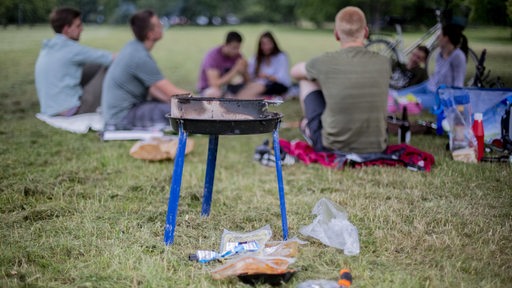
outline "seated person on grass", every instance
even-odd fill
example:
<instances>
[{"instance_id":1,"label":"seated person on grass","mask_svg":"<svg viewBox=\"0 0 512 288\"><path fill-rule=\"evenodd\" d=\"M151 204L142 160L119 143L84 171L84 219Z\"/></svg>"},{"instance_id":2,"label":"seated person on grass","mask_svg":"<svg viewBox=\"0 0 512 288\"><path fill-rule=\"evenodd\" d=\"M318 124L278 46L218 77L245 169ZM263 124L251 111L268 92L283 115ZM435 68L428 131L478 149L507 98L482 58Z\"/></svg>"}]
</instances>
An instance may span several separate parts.
<instances>
[{"instance_id":1,"label":"seated person on grass","mask_svg":"<svg viewBox=\"0 0 512 288\"><path fill-rule=\"evenodd\" d=\"M224 44L216 47L207 52L201 64L197 89L202 96L209 97L217 97L232 96L236 95L249 79L247 68L247 62L240 52L242 41L242 37L238 32L232 31L227 34L226 39Z\"/></svg>"},{"instance_id":2,"label":"seated person on grass","mask_svg":"<svg viewBox=\"0 0 512 288\"><path fill-rule=\"evenodd\" d=\"M42 114L49 116L70 116L85 113L95 112L100 104L102 82L105 75L106 67L110 65L114 58L114 54L108 51L91 48L78 43L83 28L80 11L70 8L60 8L54 10L50 16L50 23L55 33L54 37L44 42L35 65L35 83Z\"/></svg>"},{"instance_id":3,"label":"seated person on grass","mask_svg":"<svg viewBox=\"0 0 512 288\"><path fill-rule=\"evenodd\" d=\"M289 62L287 54L280 49L274 37L270 31L262 33L258 41L257 51L256 55L249 60L249 73L251 80L238 94L237 97L243 99L252 99L263 96L282 95L286 93L291 85L291 80L289 72Z\"/></svg>"},{"instance_id":4,"label":"seated person on grass","mask_svg":"<svg viewBox=\"0 0 512 288\"><path fill-rule=\"evenodd\" d=\"M397 89L401 89L424 82L428 79L428 74L425 68L426 59L428 58L430 51L426 46L421 45L415 48L412 52L406 64L403 64L399 62L393 63L392 74L391 79L390 88L397 90Z\"/></svg>"},{"instance_id":5,"label":"seated person on grass","mask_svg":"<svg viewBox=\"0 0 512 288\"><path fill-rule=\"evenodd\" d=\"M135 38L125 45L108 71L103 86L102 111L105 122L105 130L122 130L160 128L168 126L170 121L164 116L170 112L170 100L172 95L190 92L176 86L163 76L150 52L156 43L162 38L163 28L157 15L152 10L144 10L133 15L129 21Z\"/></svg>"},{"instance_id":6,"label":"seated person on grass","mask_svg":"<svg viewBox=\"0 0 512 288\"><path fill-rule=\"evenodd\" d=\"M387 98L391 73L391 63L389 58L368 50L364 46L364 41L368 34L368 29L364 13L358 7L346 7L338 12L335 18L335 27L334 34L336 39L340 44L340 50L325 53L306 62L298 63L291 68L291 76L299 80L300 94L300 99L305 118L301 122L301 130L310 144L317 151L339 151L345 153L372 153L385 151L387 137L386 132Z\"/></svg>"},{"instance_id":7,"label":"seated person on grass","mask_svg":"<svg viewBox=\"0 0 512 288\"><path fill-rule=\"evenodd\" d=\"M466 70L466 62L468 51L468 44L466 36L463 33L463 27L455 24L446 24L442 26L442 31L438 38L438 45L440 49L440 53L436 55L435 68L434 72L428 80L416 85L401 89L397 91L398 96L403 96L411 94L420 100L423 108L428 109L432 108L436 106L435 98L437 88L441 85L463 87Z\"/></svg>"}]
</instances>

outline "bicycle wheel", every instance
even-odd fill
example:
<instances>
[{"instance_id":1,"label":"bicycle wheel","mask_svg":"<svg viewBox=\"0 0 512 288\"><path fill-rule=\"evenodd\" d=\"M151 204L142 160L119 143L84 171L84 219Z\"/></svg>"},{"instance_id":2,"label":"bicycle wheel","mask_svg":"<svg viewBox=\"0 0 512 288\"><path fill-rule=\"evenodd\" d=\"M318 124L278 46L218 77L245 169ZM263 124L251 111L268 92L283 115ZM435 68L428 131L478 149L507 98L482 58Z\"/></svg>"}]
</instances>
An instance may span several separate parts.
<instances>
[{"instance_id":1,"label":"bicycle wheel","mask_svg":"<svg viewBox=\"0 0 512 288\"><path fill-rule=\"evenodd\" d=\"M383 39L376 39L372 40L368 40L370 41L364 46L371 51L373 51L390 58L394 62L398 62L399 58L398 53L394 44L391 42L387 40Z\"/></svg>"},{"instance_id":2,"label":"bicycle wheel","mask_svg":"<svg viewBox=\"0 0 512 288\"><path fill-rule=\"evenodd\" d=\"M466 70L466 74L464 82L467 87L472 85L477 72L478 58L477 54L470 48L468 50ZM440 48L436 46L431 52L426 62L426 68L430 77L435 71L435 60L437 56L440 52Z\"/></svg>"}]
</instances>

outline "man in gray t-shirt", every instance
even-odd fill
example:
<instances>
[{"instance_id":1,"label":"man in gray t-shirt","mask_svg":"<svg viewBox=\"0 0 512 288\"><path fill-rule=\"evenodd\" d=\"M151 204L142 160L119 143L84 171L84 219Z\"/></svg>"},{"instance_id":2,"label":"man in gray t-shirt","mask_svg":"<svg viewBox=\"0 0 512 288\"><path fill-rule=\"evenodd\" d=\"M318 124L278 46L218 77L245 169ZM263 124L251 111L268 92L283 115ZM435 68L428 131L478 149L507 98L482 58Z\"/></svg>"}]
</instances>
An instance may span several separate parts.
<instances>
[{"instance_id":1,"label":"man in gray t-shirt","mask_svg":"<svg viewBox=\"0 0 512 288\"><path fill-rule=\"evenodd\" d=\"M152 10L145 10L137 13L129 20L136 39L128 42L118 55L115 62L111 66L108 71L103 84L102 109L106 130L143 129L158 126L168 125L168 121L165 115L170 112L170 100L172 95L190 93L185 90L177 87L164 77L151 55L150 51L158 40L162 38L162 26L157 15Z\"/></svg>"},{"instance_id":2,"label":"man in gray t-shirt","mask_svg":"<svg viewBox=\"0 0 512 288\"><path fill-rule=\"evenodd\" d=\"M364 14L358 7L346 7L338 12L335 19L335 35L341 46L340 50L333 52L329 52L305 62L299 63L292 67L291 76L300 81L300 98L305 118L301 123L301 129L315 150L320 151L333 150L348 153L367 153L382 152L385 148L387 143L386 127L387 97L391 71L391 63L389 59L364 48L364 39L369 35Z\"/></svg>"}]
</instances>

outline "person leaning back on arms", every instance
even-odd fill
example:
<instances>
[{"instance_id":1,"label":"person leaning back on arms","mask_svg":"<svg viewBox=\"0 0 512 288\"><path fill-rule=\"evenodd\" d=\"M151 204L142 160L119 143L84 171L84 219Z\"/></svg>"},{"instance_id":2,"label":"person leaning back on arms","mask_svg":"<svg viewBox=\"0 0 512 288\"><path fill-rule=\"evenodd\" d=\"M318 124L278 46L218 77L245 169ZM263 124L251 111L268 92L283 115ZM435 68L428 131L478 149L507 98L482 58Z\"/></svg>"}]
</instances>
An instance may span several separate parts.
<instances>
[{"instance_id":1,"label":"person leaning back on arms","mask_svg":"<svg viewBox=\"0 0 512 288\"><path fill-rule=\"evenodd\" d=\"M391 62L389 58L368 50L364 46L364 41L368 34L368 29L364 13L358 7L347 7L340 10L335 17L335 26L334 35L341 48L337 51L325 53L306 62L298 63L291 68L291 76L299 81L301 107L304 113L304 118L301 122L301 130L312 147L317 151L339 151L343 153L369 153L382 152L385 148L387 143L386 126L387 104L387 97L391 71Z\"/></svg>"},{"instance_id":2,"label":"person leaning back on arms","mask_svg":"<svg viewBox=\"0 0 512 288\"><path fill-rule=\"evenodd\" d=\"M53 10L50 16L50 23L55 33L53 38L44 41L35 66L35 83L41 109L41 113L50 116L71 116L77 114L95 112L100 104L102 84L106 69L114 59L114 53L103 50L91 48L78 43L83 29L80 10L64 7Z\"/></svg>"},{"instance_id":3,"label":"person leaning back on arms","mask_svg":"<svg viewBox=\"0 0 512 288\"><path fill-rule=\"evenodd\" d=\"M149 129L168 125L166 114L170 113L170 100L173 95L190 93L186 90L178 87L164 77L150 53L153 47L163 37L163 27L157 15L152 10L142 10L131 16L130 23L135 38L127 43L122 49L114 62L108 70L103 86L102 107L106 130L118 130Z\"/></svg>"}]
</instances>

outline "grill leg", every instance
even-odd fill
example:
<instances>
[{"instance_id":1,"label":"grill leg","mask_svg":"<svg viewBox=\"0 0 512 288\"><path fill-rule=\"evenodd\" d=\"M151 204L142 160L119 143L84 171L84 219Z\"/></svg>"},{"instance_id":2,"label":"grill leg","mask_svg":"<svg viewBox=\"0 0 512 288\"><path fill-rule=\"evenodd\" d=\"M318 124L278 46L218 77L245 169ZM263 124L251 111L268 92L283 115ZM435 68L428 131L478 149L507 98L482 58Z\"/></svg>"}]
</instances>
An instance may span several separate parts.
<instances>
[{"instance_id":1,"label":"grill leg","mask_svg":"<svg viewBox=\"0 0 512 288\"><path fill-rule=\"evenodd\" d=\"M180 198L180 190L182 178L185 154L185 150L186 146L188 133L183 130L183 125L181 121L179 124L179 135L177 151L174 163L174 167L172 177L170 189L170 194L168 202L168 207L166 219L166 223L164 231L164 241L165 245L171 245L174 241L174 234L176 225L176 221L178 209L178 205Z\"/></svg>"},{"instance_id":2,"label":"grill leg","mask_svg":"<svg viewBox=\"0 0 512 288\"><path fill-rule=\"evenodd\" d=\"M286 211L286 207L284 191L284 187L282 174L282 170L279 140L278 129L276 128L273 132L273 143L275 159L275 163L278 186L279 197L280 201L280 206L282 225L283 236L283 240L288 240L288 229Z\"/></svg>"},{"instance_id":3,"label":"grill leg","mask_svg":"<svg viewBox=\"0 0 512 288\"><path fill-rule=\"evenodd\" d=\"M207 161L204 189L203 194L202 209L201 216L206 217L209 215L211 206L212 197L214 181L216 164L217 153L218 147L218 135L210 135L209 139L209 143Z\"/></svg>"}]
</instances>

